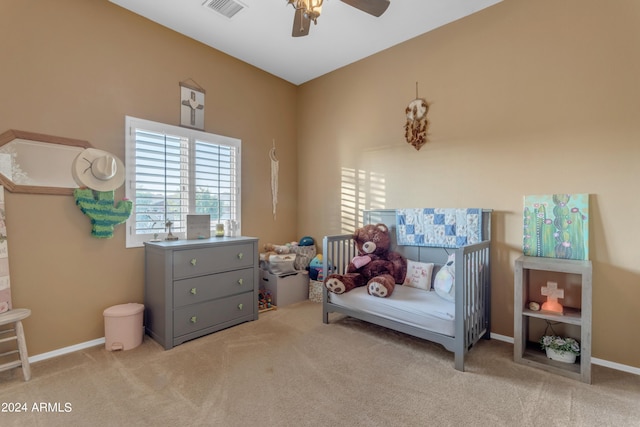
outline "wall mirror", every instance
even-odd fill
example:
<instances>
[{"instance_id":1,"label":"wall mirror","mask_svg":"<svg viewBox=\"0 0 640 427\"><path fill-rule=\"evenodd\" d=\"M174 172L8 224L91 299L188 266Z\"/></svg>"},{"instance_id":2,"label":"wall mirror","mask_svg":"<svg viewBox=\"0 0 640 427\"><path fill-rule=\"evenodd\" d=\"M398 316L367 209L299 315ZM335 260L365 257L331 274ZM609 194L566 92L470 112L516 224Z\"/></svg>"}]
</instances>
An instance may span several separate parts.
<instances>
[{"instance_id":1,"label":"wall mirror","mask_svg":"<svg viewBox=\"0 0 640 427\"><path fill-rule=\"evenodd\" d=\"M0 182L8 191L18 193L69 195L73 195L73 189L78 187L73 178L71 171L72 163L76 156L85 149L91 147L90 143L86 141L15 130L8 130L0 135Z\"/></svg>"}]
</instances>

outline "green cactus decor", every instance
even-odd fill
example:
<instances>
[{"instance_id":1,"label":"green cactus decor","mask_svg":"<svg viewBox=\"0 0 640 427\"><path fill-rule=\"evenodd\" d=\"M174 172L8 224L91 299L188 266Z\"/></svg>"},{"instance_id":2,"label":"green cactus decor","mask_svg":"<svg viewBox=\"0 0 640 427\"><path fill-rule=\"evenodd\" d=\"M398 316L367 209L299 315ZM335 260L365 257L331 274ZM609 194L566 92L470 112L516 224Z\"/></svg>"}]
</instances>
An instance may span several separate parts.
<instances>
[{"instance_id":1,"label":"green cactus decor","mask_svg":"<svg viewBox=\"0 0 640 427\"><path fill-rule=\"evenodd\" d=\"M81 211L91 219L92 228L91 235L97 238L109 238L113 237L114 227L119 224L124 223L130 216L132 209L133 203L128 200L119 201L114 207L114 191L95 191L86 189L74 189L74 195L77 205L80 207Z\"/></svg>"},{"instance_id":2,"label":"green cactus decor","mask_svg":"<svg viewBox=\"0 0 640 427\"><path fill-rule=\"evenodd\" d=\"M523 254L530 256L584 260L588 260L588 194L554 194L545 196L526 196L524 206L524 223Z\"/></svg>"}]
</instances>

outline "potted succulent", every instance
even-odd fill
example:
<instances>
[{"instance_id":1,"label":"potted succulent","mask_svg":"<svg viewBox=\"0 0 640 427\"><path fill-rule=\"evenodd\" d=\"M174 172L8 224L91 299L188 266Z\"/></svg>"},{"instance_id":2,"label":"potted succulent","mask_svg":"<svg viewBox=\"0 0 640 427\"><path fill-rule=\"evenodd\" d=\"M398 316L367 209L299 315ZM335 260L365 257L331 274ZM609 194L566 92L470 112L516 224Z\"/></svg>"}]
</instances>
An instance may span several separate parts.
<instances>
[{"instance_id":1,"label":"potted succulent","mask_svg":"<svg viewBox=\"0 0 640 427\"><path fill-rule=\"evenodd\" d=\"M580 344L574 338L566 338L555 336L545 335L539 341L542 347L546 352L548 358L567 363L575 363L576 356L580 355Z\"/></svg>"}]
</instances>

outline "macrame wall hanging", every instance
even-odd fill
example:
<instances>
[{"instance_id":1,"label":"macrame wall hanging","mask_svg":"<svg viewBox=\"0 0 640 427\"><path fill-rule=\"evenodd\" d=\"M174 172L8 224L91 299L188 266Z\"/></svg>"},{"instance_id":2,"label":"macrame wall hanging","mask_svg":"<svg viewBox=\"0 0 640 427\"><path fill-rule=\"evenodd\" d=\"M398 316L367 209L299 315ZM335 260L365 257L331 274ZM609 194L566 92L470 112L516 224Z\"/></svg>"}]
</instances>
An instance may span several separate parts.
<instances>
[{"instance_id":1,"label":"macrame wall hanging","mask_svg":"<svg viewBox=\"0 0 640 427\"><path fill-rule=\"evenodd\" d=\"M410 144L418 151L428 140L427 137L429 122L427 118L427 114L429 110L429 105L425 99L418 96L418 84L416 81L416 98L409 103L405 110L406 117L405 132L405 140Z\"/></svg>"},{"instance_id":2,"label":"macrame wall hanging","mask_svg":"<svg viewBox=\"0 0 640 427\"><path fill-rule=\"evenodd\" d=\"M276 218L276 209L278 200L278 181L279 165L279 161L276 156L275 140L273 140L273 145L270 150L269 155L271 163L271 180L272 202L272 210L274 221Z\"/></svg>"}]
</instances>

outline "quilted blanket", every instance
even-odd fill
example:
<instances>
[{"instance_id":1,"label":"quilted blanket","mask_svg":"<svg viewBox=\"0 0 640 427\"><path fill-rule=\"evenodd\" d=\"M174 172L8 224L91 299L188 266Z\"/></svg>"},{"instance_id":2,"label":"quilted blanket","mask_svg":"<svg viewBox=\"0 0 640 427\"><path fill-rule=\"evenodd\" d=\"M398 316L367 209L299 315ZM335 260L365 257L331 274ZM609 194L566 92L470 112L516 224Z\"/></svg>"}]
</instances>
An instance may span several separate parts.
<instances>
[{"instance_id":1,"label":"quilted blanket","mask_svg":"<svg viewBox=\"0 0 640 427\"><path fill-rule=\"evenodd\" d=\"M397 209L396 216L397 245L403 245L455 248L482 241L482 209L474 208L419 208L417 209Z\"/></svg>"}]
</instances>

